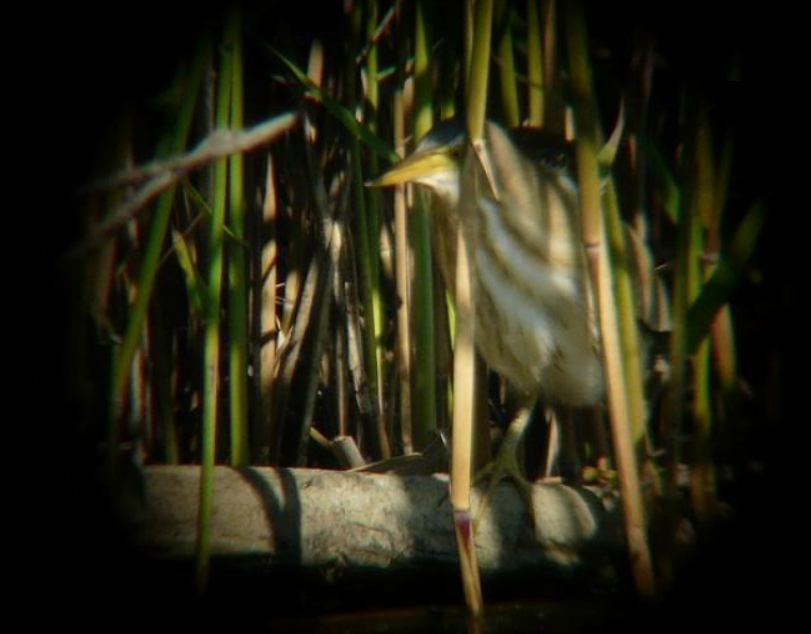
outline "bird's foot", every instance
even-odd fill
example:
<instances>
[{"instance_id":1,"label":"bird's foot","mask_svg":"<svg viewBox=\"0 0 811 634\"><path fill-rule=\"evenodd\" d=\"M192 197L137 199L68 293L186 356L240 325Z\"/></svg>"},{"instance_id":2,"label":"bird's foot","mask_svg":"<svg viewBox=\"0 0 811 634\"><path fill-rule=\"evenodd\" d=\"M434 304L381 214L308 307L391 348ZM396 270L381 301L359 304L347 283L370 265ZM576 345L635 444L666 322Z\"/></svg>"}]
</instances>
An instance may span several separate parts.
<instances>
[{"instance_id":1,"label":"bird's foot","mask_svg":"<svg viewBox=\"0 0 811 634\"><path fill-rule=\"evenodd\" d=\"M488 485L477 510L473 527L477 527L484 510L490 502L495 491L500 482L506 478L512 479L528 510L531 523L535 526L535 517L533 501L533 484L523 476L518 460L519 442L526 428L529 419L530 409L519 413L510 425L495 458L481 471L475 477L474 482L477 484L483 480L488 479Z\"/></svg>"}]
</instances>

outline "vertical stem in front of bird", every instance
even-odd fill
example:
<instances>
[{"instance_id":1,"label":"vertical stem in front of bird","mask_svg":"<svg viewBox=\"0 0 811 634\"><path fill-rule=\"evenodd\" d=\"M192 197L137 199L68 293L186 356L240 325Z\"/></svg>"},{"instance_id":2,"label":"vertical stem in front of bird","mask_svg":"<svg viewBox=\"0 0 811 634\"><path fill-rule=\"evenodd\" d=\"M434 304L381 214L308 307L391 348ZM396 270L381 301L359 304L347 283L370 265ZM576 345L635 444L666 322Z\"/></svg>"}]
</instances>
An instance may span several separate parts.
<instances>
[{"instance_id":1,"label":"vertical stem in front of bird","mask_svg":"<svg viewBox=\"0 0 811 634\"><path fill-rule=\"evenodd\" d=\"M473 447L474 396L475 392L474 299L471 289L470 272L464 233L460 227L457 237L456 284L455 288L456 310L456 334L454 352L454 385L453 432L451 467L451 501L454 513L454 521L464 589L467 604L472 616L478 616L483 612L482 599L471 515L470 495Z\"/></svg>"},{"instance_id":2,"label":"vertical stem in front of bird","mask_svg":"<svg viewBox=\"0 0 811 634\"><path fill-rule=\"evenodd\" d=\"M464 592L469 615L478 621L483 613L483 601L475 549L475 536L471 516L470 491L473 454L473 435L475 392L474 296L471 287L470 265L468 255L473 252L473 245L466 244L466 239L473 237L473 232L465 236L463 220L458 229L456 253L454 374L453 439L451 466L451 498ZM467 129L472 145L465 154L460 186L459 214L462 219L478 212L478 186L481 154L475 150L480 145L484 130L490 47L490 36L492 29L492 0L482 0L476 6L475 33L470 74L467 85Z\"/></svg>"},{"instance_id":3,"label":"vertical stem in front of bird","mask_svg":"<svg viewBox=\"0 0 811 634\"><path fill-rule=\"evenodd\" d=\"M644 596L652 596L655 592L653 568L647 538L647 528L641 492L628 400L627 383L621 358L622 353L612 276L601 203L597 158L599 139L588 56L586 30L582 4L578 1L567 4L566 35L577 130L577 161L583 241L587 252L590 271L594 285L612 432L618 468L627 540L632 571L638 592Z\"/></svg>"}]
</instances>

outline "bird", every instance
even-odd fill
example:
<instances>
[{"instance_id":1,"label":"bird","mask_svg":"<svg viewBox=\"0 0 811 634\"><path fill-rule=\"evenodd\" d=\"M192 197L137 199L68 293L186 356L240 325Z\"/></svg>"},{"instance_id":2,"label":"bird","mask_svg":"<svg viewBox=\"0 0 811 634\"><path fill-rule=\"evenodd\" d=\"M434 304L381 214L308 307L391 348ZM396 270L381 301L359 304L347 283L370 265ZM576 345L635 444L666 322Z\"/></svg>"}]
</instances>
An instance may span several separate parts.
<instances>
[{"instance_id":1,"label":"bird","mask_svg":"<svg viewBox=\"0 0 811 634\"><path fill-rule=\"evenodd\" d=\"M455 276L457 231L461 225L467 244L471 284L474 300L475 345L488 367L504 378L515 394L518 407L495 461L484 470L492 476L488 497L500 479L510 475L531 507L531 486L518 468L517 448L537 400L554 406L583 407L601 403L605 389L593 290L579 228L577 188L571 170L571 148L557 136L539 131L520 130L512 134L493 121L486 121L483 139L490 169L477 171L472 180L463 177L463 163L468 144L464 125L458 118L438 122L418 143L413 153L367 184L379 187L411 182L427 189L431 195L431 227L433 252L447 289L453 294ZM473 187L475 192L464 192L463 187ZM474 200L474 204L460 204L465 200Z\"/></svg>"}]
</instances>

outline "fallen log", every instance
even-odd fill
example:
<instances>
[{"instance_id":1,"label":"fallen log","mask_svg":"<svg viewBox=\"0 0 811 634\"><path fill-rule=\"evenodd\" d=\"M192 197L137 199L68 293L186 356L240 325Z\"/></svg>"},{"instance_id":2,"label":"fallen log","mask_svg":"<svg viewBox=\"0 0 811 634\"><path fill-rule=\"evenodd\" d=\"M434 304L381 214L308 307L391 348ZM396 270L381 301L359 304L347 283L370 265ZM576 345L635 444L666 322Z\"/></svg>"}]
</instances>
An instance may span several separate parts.
<instances>
[{"instance_id":1,"label":"fallen log","mask_svg":"<svg viewBox=\"0 0 811 634\"><path fill-rule=\"evenodd\" d=\"M212 556L258 562L265 566L295 566L307 569L360 569L393 572L429 566L453 568L458 565L446 476L403 476L302 469L250 468L240 470L217 466L214 478L214 503L212 515ZM531 525L527 508L513 486L503 483L483 509L475 537L479 563L483 576L531 570L570 577L581 572L591 576L623 547L617 523L591 491L559 484L536 484L532 489L536 528ZM138 546L160 558L190 558L194 554L198 503L199 466L157 466L144 469L144 500L127 512L126 522ZM472 503L474 511L481 504L482 494L474 490Z\"/></svg>"}]
</instances>

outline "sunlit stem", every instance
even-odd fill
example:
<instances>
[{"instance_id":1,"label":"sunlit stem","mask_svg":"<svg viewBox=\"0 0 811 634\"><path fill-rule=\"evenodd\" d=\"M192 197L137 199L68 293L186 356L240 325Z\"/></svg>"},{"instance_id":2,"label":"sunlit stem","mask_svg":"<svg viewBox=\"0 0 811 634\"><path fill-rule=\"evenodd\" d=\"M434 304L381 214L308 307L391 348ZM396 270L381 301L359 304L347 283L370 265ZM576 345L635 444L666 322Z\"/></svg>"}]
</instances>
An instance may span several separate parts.
<instances>
[{"instance_id":1,"label":"sunlit stem","mask_svg":"<svg viewBox=\"0 0 811 634\"><path fill-rule=\"evenodd\" d=\"M472 616L478 617L484 611L474 539L470 500L471 476L473 451L472 442L473 434L475 379L474 314L473 296L471 292L470 275L464 236L460 228L457 241L456 302L456 335L454 357L454 377L455 393L453 415L453 434L451 472L451 502L453 509L456 538L466 603Z\"/></svg>"},{"instance_id":2,"label":"sunlit stem","mask_svg":"<svg viewBox=\"0 0 811 634\"><path fill-rule=\"evenodd\" d=\"M636 587L641 596L652 596L655 592L653 568L647 538L647 526L642 502L638 467L634 445L632 417L634 413L628 398L628 381L622 361L622 345L619 332L620 320L617 310L613 272L610 261L601 201L597 158L599 139L596 110L587 47L586 26L582 3L574 2L567 5L566 35L577 131L577 154L579 197L582 220L581 233L594 286L606 383L608 411L610 415L612 436L617 462L627 543Z\"/></svg>"}]
</instances>

